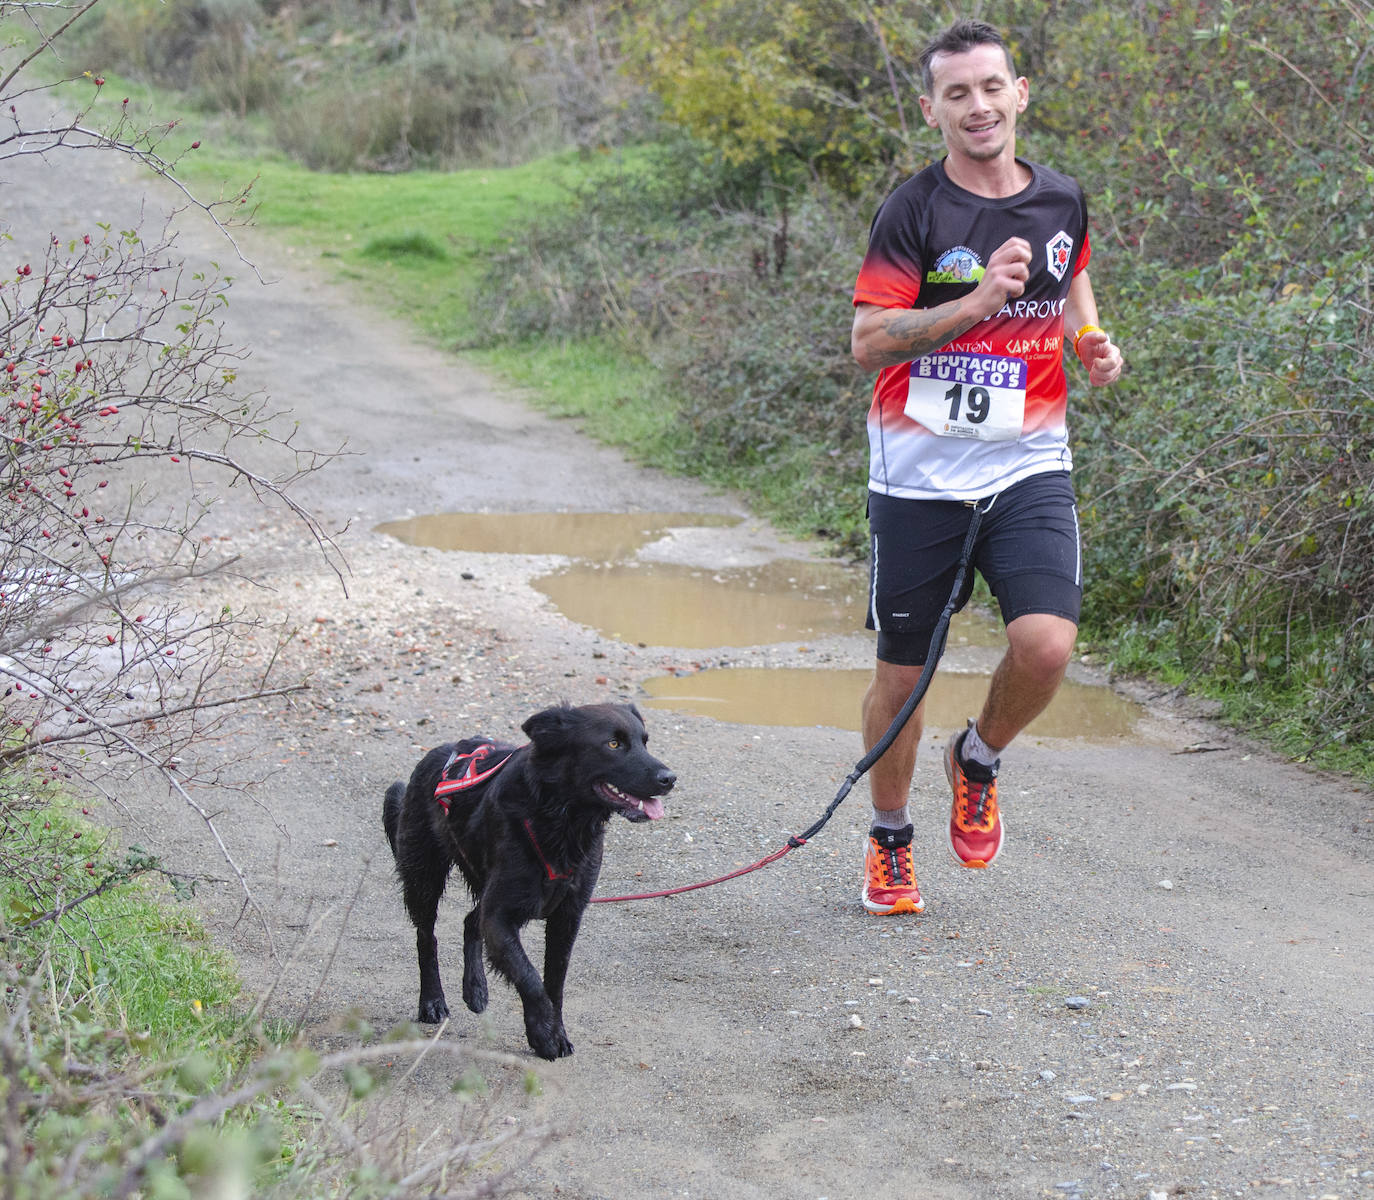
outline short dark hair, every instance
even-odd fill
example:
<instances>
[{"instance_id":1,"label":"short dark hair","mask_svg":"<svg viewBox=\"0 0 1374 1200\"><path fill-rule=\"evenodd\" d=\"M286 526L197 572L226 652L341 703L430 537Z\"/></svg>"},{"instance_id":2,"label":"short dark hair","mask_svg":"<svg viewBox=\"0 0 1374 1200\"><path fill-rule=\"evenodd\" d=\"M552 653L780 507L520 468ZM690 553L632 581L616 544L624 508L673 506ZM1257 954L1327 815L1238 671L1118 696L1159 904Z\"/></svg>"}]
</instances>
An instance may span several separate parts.
<instances>
[{"instance_id":1,"label":"short dark hair","mask_svg":"<svg viewBox=\"0 0 1374 1200\"><path fill-rule=\"evenodd\" d=\"M955 54L964 53L980 45L992 45L1000 47L1005 54L1007 65L1012 77L1016 78L1016 71L1011 50L1002 35L995 27L977 19L961 19L930 40L921 54L920 63L924 92L929 96L933 87L932 59L940 54Z\"/></svg>"}]
</instances>

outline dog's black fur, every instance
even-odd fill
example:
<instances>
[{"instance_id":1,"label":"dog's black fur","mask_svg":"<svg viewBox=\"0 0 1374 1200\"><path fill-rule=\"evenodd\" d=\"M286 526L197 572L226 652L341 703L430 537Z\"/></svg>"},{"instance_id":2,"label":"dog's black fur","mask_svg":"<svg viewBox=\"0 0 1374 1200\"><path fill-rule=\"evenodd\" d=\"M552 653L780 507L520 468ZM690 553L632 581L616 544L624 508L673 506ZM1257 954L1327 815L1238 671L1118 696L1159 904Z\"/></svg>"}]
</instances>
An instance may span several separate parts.
<instances>
[{"instance_id":1,"label":"dog's black fur","mask_svg":"<svg viewBox=\"0 0 1374 1200\"><path fill-rule=\"evenodd\" d=\"M549 1060L574 1052L561 1020L564 985L573 945L600 872L606 823L616 811L635 823L663 816L661 797L672 789L677 776L648 752L644 721L635 706L603 704L580 707L558 706L534 714L521 726L531 742L520 749L497 743L492 756L510 751L510 760L485 781L451 796L449 812L436 801L435 791L451 753L468 751L480 741L444 744L428 752L415 767L408 784L396 781L385 792L383 824L395 858L406 907L415 926L420 978L419 1021L435 1024L449 1015L440 976L434 930L438 905L455 862L476 902L464 921L463 1000L474 1013L483 1012L489 998L482 949L494 968L514 986L522 999L528 1042L536 1054ZM546 920L545 970L542 980L520 944L519 929L537 917Z\"/></svg>"}]
</instances>

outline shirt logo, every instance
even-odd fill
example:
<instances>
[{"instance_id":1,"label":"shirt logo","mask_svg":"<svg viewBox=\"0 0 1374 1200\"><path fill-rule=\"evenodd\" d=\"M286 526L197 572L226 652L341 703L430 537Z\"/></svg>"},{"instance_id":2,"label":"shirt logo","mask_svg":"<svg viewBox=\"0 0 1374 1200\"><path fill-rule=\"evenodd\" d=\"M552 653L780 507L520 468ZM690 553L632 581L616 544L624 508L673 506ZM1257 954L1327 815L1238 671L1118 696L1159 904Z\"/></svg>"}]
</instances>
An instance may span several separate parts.
<instances>
[{"instance_id":1,"label":"shirt logo","mask_svg":"<svg viewBox=\"0 0 1374 1200\"><path fill-rule=\"evenodd\" d=\"M1057 281L1062 281L1068 269L1074 240L1065 232L1060 230L1046 244L1047 263L1048 269Z\"/></svg>"},{"instance_id":2,"label":"shirt logo","mask_svg":"<svg viewBox=\"0 0 1374 1200\"><path fill-rule=\"evenodd\" d=\"M975 283L983 277L984 269L976 253L966 246L956 246L940 255L926 277L926 282L954 284Z\"/></svg>"}]
</instances>

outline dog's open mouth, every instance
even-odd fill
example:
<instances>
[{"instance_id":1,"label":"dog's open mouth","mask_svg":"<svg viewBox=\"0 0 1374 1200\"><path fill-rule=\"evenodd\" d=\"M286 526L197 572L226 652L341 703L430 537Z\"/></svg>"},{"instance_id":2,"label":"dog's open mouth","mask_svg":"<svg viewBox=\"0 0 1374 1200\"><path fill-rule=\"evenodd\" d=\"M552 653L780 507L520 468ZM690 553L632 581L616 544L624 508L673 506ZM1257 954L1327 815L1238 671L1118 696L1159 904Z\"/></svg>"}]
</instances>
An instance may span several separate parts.
<instances>
[{"instance_id":1,"label":"dog's open mouth","mask_svg":"<svg viewBox=\"0 0 1374 1200\"><path fill-rule=\"evenodd\" d=\"M662 800L657 797L642 798L633 796L621 790L609 782L603 780L595 783L594 789L604 800L632 822L661 819L664 815L665 809Z\"/></svg>"}]
</instances>

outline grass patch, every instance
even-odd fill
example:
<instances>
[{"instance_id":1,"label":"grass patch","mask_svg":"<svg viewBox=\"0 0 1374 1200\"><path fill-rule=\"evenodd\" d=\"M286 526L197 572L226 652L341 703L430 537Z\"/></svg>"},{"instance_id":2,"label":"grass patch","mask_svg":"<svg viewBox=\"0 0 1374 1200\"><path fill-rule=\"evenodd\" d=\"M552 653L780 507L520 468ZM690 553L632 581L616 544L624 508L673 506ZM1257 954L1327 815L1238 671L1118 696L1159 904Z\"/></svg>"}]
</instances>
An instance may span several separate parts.
<instances>
[{"instance_id":1,"label":"grass patch","mask_svg":"<svg viewBox=\"0 0 1374 1200\"><path fill-rule=\"evenodd\" d=\"M361 251L362 257L387 260L402 259L409 257L440 262L448 262L449 254L435 239L426 234L412 231L400 234L388 234L370 240Z\"/></svg>"},{"instance_id":2,"label":"grass patch","mask_svg":"<svg viewBox=\"0 0 1374 1200\"><path fill-rule=\"evenodd\" d=\"M594 337L582 339L535 339L472 351L471 360L520 389L523 397L550 415L577 419L583 428L598 440L624 450L639 460L666 467L679 462L684 443L674 418L674 408L652 366L636 359L610 338Z\"/></svg>"},{"instance_id":3,"label":"grass patch","mask_svg":"<svg viewBox=\"0 0 1374 1200\"><path fill-rule=\"evenodd\" d=\"M438 1044L406 1024L382 1034L354 1018L340 1017L332 1033L349 1035L347 1047L326 1053L282 1023L259 1023L244 1001L232 959L213 945L189 906L176 903L142 851L121 852L112 835L93 826L74 804L27 787L25 780L0 775L0 1088L8 1153L0 1154L0 1195L50 1200L120 1195L179 1200L200 1196L312 1197L334 1195L369 1200L418 1194L400 1181L411 1172L428 1181L448 1171L450 1185L484 1169L492 1115L472 1048ZM445 1142L426 1158L397 1145L388 1122L374 1135L353 1132L356 1109L421 1056L453 1061L456 1098L473 1141ZM470 1194L486 1194L477 1178Z\"/></svg>"},{"instance_id":4,"label":"grass patch","mask_svg":"<svg viewBox=\"0 0 1374 1200\"><path fill-rule=\"evenodd\" d=\"M132 1155L207 1091L229 1085L267 1047L240 1008L241 987L231 957L212 945L201 922L147 871L153 861L136 848L121 854L113 835L94 826L77 807L59 796L28 791L0 778L0 974L4 974L6 1019L0 1038L11 1134L23 1142L23 1153L0 1162L0 1189L7 1195L60 1198L114 1193ZM249 1171L277 1161L282 1127L263 1107L245 1119L200 1128L193 1139L220 1153L236 1145L235 1158ZM147 1167L145 1195L190 1196L184 1177L216 1175L186 1158L187 1141L180 1146L181 1164L162 1154Z\"/></svg>"},{"instance_id":5,"label":"grass patch","mask_svg":"<svg viewBox=\"0 0 1374 1200\"><path fill-rule=\"evenodd\" d=\"M55 1009L80 1012L84 1019L136 1034L141 1043L169 1056L204 1050L219 1056L224 1073L241 1064L244 1047L234 1048L242 1018L238 1008L241 988L231 957L216 948L189 906L175 902L170 887L157 885L157 876L134 877L129 873L150 860L136 848L121 856L110 833L93 826L72 803L54 798L37 807L5 812L1 835L8 869L0 883L0 929L9 963L19 974L45 977ZM111 878L115 884L54 920L48 916Z\"/></svg>"},{"instance_id":6,"label":"grass patch","mask_svg":"<svg viewBox=\"0 0 1374 1200\"><path fill-rule=\"evenodd\" d=\"M408 321L428 338L448 348L470 347L477 333L471 314L481 300L478 282L490 252L506 244L517 222L567 203L587 172L588 163L575 152L548 157L517 167L383 175L377 174L323 174L274 158L250 161L217 152L184 160L177 174L202 194L227 194L253 180L254 223L322 264L334 277L353 284L366 298Z\"/></svg>"}]
</instances>

